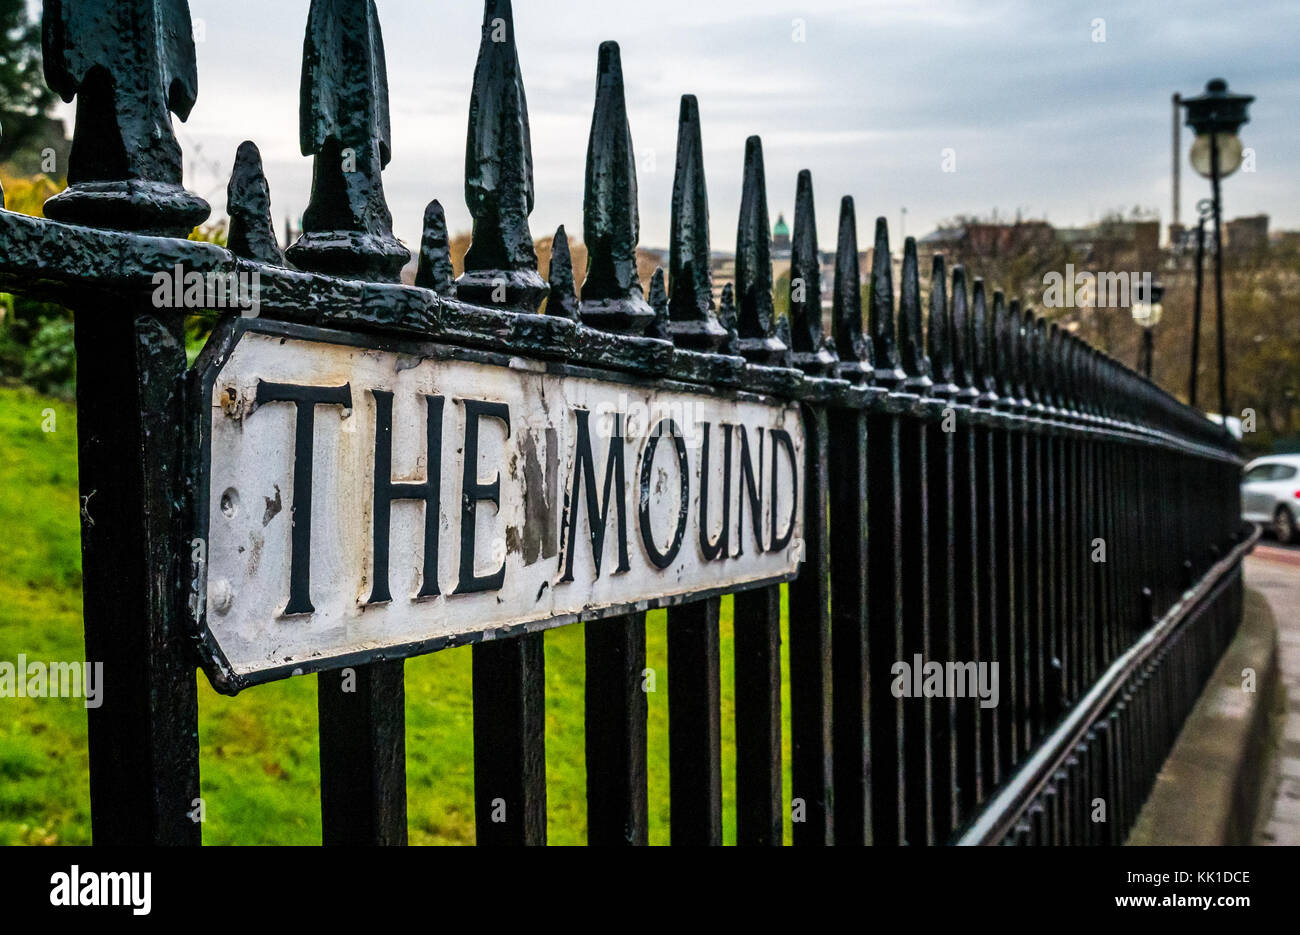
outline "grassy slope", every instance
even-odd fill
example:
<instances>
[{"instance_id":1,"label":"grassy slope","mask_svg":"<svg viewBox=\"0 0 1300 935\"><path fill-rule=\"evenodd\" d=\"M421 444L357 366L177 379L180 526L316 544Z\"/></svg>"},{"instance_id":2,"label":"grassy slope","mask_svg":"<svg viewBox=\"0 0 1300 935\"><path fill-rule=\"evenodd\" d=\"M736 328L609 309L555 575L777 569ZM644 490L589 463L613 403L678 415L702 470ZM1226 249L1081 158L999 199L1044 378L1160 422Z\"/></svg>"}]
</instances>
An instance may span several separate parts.
<instances>
[{"instance_id":1,"label":"grassy slope","mask_svg":"<svg viewBox=\"0 0 1300 935\"><path fill-rule=\"evenodd\" d=\"M75 415L71 408L25 391L0 388L0 660L15 661L18 652L42 661L83 659L77 508ZM315 681L306 677L260 687L232 700L216 695L199 675L202 790L206 806L205 843L315 844L320 836ZM86 712L78 700L0 699L0 843L89 843ZM407 661L407 760L410 839L414 844L466 844L474 841L470 651L459 649ZM554 844L582 844L586 838L583 702L584 645L581 625L546 634L549 839ZM669 843L666 615L650 614L647 665L655 671L656 691L649 696L650 835L652 843ZM724 829L727 841L734 840L734 731L731 601L723 602L722 655ZM786 721L786 800L789 796L789 696L782 700ZM55 432L42 431L48 409L55 411Z\"/></svg>"}]
</instances>

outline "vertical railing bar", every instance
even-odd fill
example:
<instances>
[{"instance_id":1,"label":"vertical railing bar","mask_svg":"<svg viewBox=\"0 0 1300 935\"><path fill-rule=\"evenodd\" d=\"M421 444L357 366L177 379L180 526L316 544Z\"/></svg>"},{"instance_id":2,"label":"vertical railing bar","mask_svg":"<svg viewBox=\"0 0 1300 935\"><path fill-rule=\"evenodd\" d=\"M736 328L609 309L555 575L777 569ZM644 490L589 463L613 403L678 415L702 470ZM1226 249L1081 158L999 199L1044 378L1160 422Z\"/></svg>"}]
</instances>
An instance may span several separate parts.
<instances>
[{"instance_id":1,"label":"vertical railing bar","mask_svg":"<svg viewBox=\"0 0 1300 935\"><path fill-rule=\"evenodd\" d=\"M671 840L673 844L717 846L722 843L720 684L719 625L721 598L711 598L668 609L668 650Z\"/></svg>"},{"instance_id":2,"label":"vertical railing bar","mask_svg":"<svg viewBox=\"0 0 1300 935\"><path fill-rule=\"evenodd\" d=\"M841 371L845 379L841 393L846 398L827 408L827 482L830 502L829 537L836 547L830 551L832 722L834 755L832 776L835 807L835 841L844 845L866 845L876 839L872 816L872 781L873 767L871 721L873 706L869 645L868 536L868 437L865 401L873 390L865 385L870 376L870 353L863 335L855 205L850 195L841 199L832 296L832 316L835 344L841 360L831 357L829 369L820 359L806 358L805 370L825 376ZM821 302L808 307L791 303L797 321L818 322L815 333L820 338ZM847 386L852 383L856 396L848 398Z\"/></svg>"},{"instance_id":3,"label":"vertical railing bar","mask_svg":"<svg viewBox=\"0 0 1300 935\"><path fill-rule=\"evenodd\" d=\"M973 369L975 348L965 269L957 265L952 274L950 333L956 426L954 437L953 518L955 547L953 572L952 613L958 631L954 658L987 665L986 648L981 644L983 601L981 592L980 479L975 407L980 395ZM976 696L958 701L958 820L963 820L985 796L983 712Z\"/></svg>"},{"instance_id":4,"label":"vertical railing bar","mask_svg":"<svg viewBox=\"0 0 1300 935\"><path fill-rule=\"evenodd\" d=\"M898 412L888 408L874 410L868 419L868 579L872 585L870 608L869 641L870 678L884 704L873 705L871 724L873 767L873 821L877 843L904 844L910 840L907 820L909 783L922 778L908 776L905 739L907 700L898 692L886 700L882 690L894 682L893 663L907 660L903 616L903 535L901 463L901 421ZM892 395L904 377L895 355L892 262L885 219L879 218L876 225L868 307L870 338L867 345L874 383Z\"/></svg>"},{"instance_id":5,"label":"vertical railing bar","mask_svg":"<svg viewBox=\"0 0 1300 935\"><path fill-rule=\"evenodd\" d=\"M304 154L314 156L312 196L304 215L302 237L286 251L288 260L303 270L378 282L396 282L411 255L392 235L390 213L383 194L382 173L390 157L388 86L378 14L373 2L348 5L313 0L308 16L303 64L301 140ZM400 660L373 663L317 676L320 747L322 832L325 844L406 844L404 667ZM358 181L354 184L338 184L344 150L351 152Z\"/></svg>"},{"instance_id":6,"label":"vertical railing bar","mask_svg":"<svg viewBox=\"0 0 1300 935\"><path fill-rule=\"evenodd\" d=\"M474 644L472 654L475 818L478 844L499 846L542 845L546 844L545 693L545 668L544 633L540 632Z\"/></svg>"},{"instance_id":7,"label":"vertical railing bar","mask_svg":"<svg viewBox=\"0 0 1300 935\"><path fill-rule=\"evenodd\" d=\"M741 845L781 845L783 836L781 715L780 586L770 586L735 593L733 614L735 675L737 843Z\"/></svg>"},{"instance_id":8,"label":"vertical railing bar","mask_svg":"<svg viewBox=\"0 0 1300 935\"><path fill-rule=\"evenodd\" d=\"M637 272L639 205L632 137L627 114L621 54L618 43L604 41L597 54L595 101L586 162L583 229L588 263L579 301L574 293L573 278L562 263L560 281L549 285L560 301L547 314L579 319L584 327L627 338L638 338L669 313L659 272L653 281L660 287L654 308L643 292ZM645 845L648 841L647 734L648 703L644 685L646 662L646 614L632 613L586 626L586 736L588 843L618 845ZM564 244L564 260L568 260L567 239L557 233L556 244ZM646 426L650 432L663 431L659 426Z\"/></svg>"},{"instance_id":9,"label":"vertical railing bar","mask_svg":"<svg viewBox=\"0 0 1300 935\"><path fill-rule=\"evenodd\" d=\"M644 681L646 677L646 615L639 612L590 623L585 626L585 740L588 844L600 845L644 845L648 843L647 740L648 701Z\"/></svg>"},{"instance_id":10,"label":"vertical railing bar","mask_svg":"<svg viewBox=\"0 0 1300 935\"><path fill-rule=\"evenodd\" d=\"M953 326L949 305L944 256L937 254L932 259L926 351L933 384L929 389L927 438L928 451L928 581L930 598L931 644L932 658L959 663L972 657L964 654L959 642L956 611L957 573L957 512L971 503L959 503L955 491L957 413L953 405L958 389L954 382L953 349ZM961 821L959 750L962 740L959 731L957 692L952 691L938 705L934 717L934 840L941 843L949 839Z\"/></svg>"},{"instance_id":11,"label":"vertical railing bar","mask_svg":"<svg viewBox=\"0 0 1300 935\"><path fill-rule=\"evenodd\" d=\"M528 223L533 193L531 139L510 0L486 0L472 90L466 149L466 202L474 221L473 234L464 261L464 272L454 286L458 298L513 313L535 313L548 290L540 275ZM475 802L478 843L492 845L540 845L546 843L545 694L544 632L480 642L473 647Z\"/></svg>"},{"instance_id":12,"label":"vertical railing bar","mask_svg":"<svg viewBox=\"0 0 1300 935\"><path fill-rule=\"evenodd\" d=\"M832 731L831 704L832 675L830 597L830 553L828 507L829 488L828 417L824 406L805 405L804 551L799 577L788 586L790 661L792 804L803 804L805 820L792 825L794 845L834 844Z\"/></svg>"},{"instance_id":13,"label":"vertical railing bar","mask_svg":"<svg viewBox=\"0 0 1300 935\"><path fill-rule=\"evenodd\" d=\"M936 662L930 607L931 590L929 497L928 398L933 384L924 346L917 243L909 236L904 243L896 332L895 353L904 376L893 404L899 407L901 535L903 547L901 571L904 658L915 669L916 659L922 660L922 676L927 663ZM917 844L934 844L936 839L937 751L946 740L946 732L936 728L935 710L940 704L923 692L921 698L911 697L905 720L905 753L907 774L912 777L908 806L908 841Z\"/></svg>"}]
</instances>

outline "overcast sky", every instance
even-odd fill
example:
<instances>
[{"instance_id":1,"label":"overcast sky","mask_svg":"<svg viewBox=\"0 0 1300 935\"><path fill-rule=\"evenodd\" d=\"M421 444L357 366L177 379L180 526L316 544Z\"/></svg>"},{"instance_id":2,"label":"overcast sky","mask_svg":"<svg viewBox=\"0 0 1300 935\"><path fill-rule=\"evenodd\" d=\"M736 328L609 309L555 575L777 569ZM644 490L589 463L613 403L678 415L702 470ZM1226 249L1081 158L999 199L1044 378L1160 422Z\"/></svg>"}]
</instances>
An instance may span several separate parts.
<instances>
[{"instance_id":1,"label":"overcast sky","mask_svg":"<svg viewBox=\"0 0 1300 935\"><path fill-rule=\"evenodd\" d=\"M1300 3L1295 0L1106 0L911 0L515 0L519 53L531 113L537 194L533 237L549 236L560 222L580 231L586 144L591 120L598 43L611 38L621 43L632 135L638 154L643 245L667 246L679 96L688 91L700 99L715 249L734 250L745 138L756 133L764 139L770 212L791 218L797 171L812 169L822 248L832 247L840 195L855 195L862 239L876 215L886 215L896 238L903 207L907 234L921 235L955 214L1020 213L1062 226L1082 225L1118 208L1151 207L1170 220L1171 93L1198 94L1210 77L1223 76L1233 90L1257 95L1242 141L1256 150L1256 173L1239 173L1224 184L1227 217L1269 212L1273 228L1300 228ZM298 150L298 94L302 39L310 0L189 0L204 35L198 46L200 99L188 123L176 125L187 156L187 183L223 211L226 183L237 144L251 138L263 150L278 229L287 213L297 218L308 199L312 167ZM423 207L433 196L442 199L453 231L469 228L462 177L468 103L483 7L473 0L377 0L386 42L392 106L393 159L384 179L398 237L418 245ZM1182 220L1188 222L1209 184L1184 168ZM941 171L945 148L955 150L956 172ZM1104 42L1095 41L1098 19L1104 20Z\"/></svg>"}]
</instances>

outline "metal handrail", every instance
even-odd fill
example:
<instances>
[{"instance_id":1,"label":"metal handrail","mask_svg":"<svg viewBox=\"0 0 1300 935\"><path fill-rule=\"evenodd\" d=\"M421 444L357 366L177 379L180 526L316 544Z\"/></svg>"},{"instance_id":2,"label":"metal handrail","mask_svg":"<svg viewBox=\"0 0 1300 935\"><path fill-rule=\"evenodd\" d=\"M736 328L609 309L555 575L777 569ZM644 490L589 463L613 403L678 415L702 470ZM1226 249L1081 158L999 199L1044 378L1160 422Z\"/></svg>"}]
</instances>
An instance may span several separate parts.
<instances>
[{"instance_id":1,"label":"metal handrail","mask_svg":"<svg viewBox=\"0 0 1300 935\"><path fill-rule=\"evenodd\" d=\"M957 846L977 846L997 844L1013 830L1025 811L1044 788L1133 673L1164 645L1177 629L1190 618L1191 612L1224 583L1226 577L1256 545L1263 532L1258 525L1252 525L1252 532L1178 600L1161 619L1114 662L1035 752L971 822L954 842Z\"/></svg>"}]
</instances>

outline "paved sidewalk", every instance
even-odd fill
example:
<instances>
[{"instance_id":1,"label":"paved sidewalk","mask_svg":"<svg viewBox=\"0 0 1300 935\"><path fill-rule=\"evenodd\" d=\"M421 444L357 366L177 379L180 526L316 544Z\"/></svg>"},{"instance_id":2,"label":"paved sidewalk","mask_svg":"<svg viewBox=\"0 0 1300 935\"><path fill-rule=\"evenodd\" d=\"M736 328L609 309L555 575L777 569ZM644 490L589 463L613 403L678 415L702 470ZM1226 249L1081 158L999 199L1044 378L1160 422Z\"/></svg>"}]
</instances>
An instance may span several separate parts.
<instances>
[{"instance_id":1,"label":"paved sidewalk","mask_svg":"<svg viewBox=\"0 0 1300 935\"><path fill-rule=\"evenodd\" d=\"M1300 549L1286 549L1262 543L1245 564L1245 578L1247 585L1263 594L1269 603L1277 622L1281 675L1287 696L1285 719L1280 739L1278 784L1271 814L1255 843L1265 845L1300 845Z\"/></svg>"}]
</instances>

